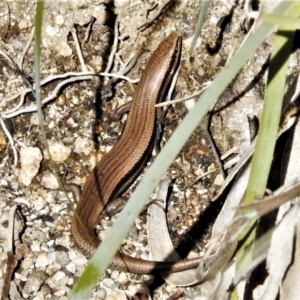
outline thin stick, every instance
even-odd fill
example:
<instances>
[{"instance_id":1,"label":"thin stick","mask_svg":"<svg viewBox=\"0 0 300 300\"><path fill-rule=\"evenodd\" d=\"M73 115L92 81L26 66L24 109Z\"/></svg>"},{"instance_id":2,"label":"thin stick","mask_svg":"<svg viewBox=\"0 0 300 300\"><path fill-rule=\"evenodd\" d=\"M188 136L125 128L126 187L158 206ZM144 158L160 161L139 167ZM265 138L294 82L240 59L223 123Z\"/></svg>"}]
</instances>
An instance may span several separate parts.
<instances>
[{"instance_id":1,"label":"thin stick","mask_svg":"<svg viewBox=\"0 0 300 300\"><path fill-rule=\"evenodd\" d=\"M114 26L114 40L110 55L108 61L107 66L104 72L105 73L109 72L111 68L115 53L116 53L118 41L119 36L118 25L118 18L116 18Z\"/></svg>"},{"instance_id":2,"label":"thin stick","mask_svg":"<svg viewBox=\"0 0 300 300\"><path fill-rule=\"evenodd\" d=\"M84 45L88 40L89 39L92 26L94 23L96 19L94 16L92 16L87 28L86 29L84 40L82 41L82 45Z\"/></svg>"},{"instance_id":3,"label":"thin stick","mask_svg":"<svg viewBox=\"0 0 300 300\"><path fill-rule=\"evenodd\" d=\"M83 72L87 72L88 70L87 66L86 66L83 58L82 53L77 36L76 29L74 28L72 28L71 31L72 36L74 41L77 53L79 59Z\"/></svg>"},{"instance_id":4,"label":"thin stick","mask_svg":"<svg viewBox=\"0 0 300 300\"><path fill-rule=\"evenodd\" d=\"M9 131L8 131L6 126L2 118L0 116L0 124L4 132L8 139L13 151L14 157L14 166L17 166L18 160L17 152L15 147L13 139Z\"/></svg>"},{"instance_id":5,"label":"thin stick","mask_svg":"<svg viewBox=\"0 0 300 300\"><path fill-rule=\"evenodd\" d=\"M18 62L18 65L21 70L23 70L23 64L24 58L29 48L34 36L34 27L33 27L30 34L29 38L22 53L20 58Z\"/></svg>"},{"instance_id":6,"label":"thin stick","mask_svg":"<svg viewBox=\"0 0 300 300\"><path fill-rule=\"evenodd\" d=\"M42 100L42 103L43 105L51 101L58 96L60 91L63 86L69 83L86 80L91 80L95 77L91 75L89 76L84 76L72 78L65 80L57 85L56 88L52 91L51 95ZM21 109L17 111L6 114L5 112L1 114L2 118L9 118L14 117L23 113L33 112L37 111L37 106L36 104L32 104L27 107L23 109Z\"/></svg>"},{"instance_id":7,"label":"thin stick","mask_svg":"<svg viewBox=\"0 0 300 300\"><path fill-rule=\"evenodd\" d=\"M174 104L187 101L188 100L192 99L198 96L202 93L202 89L201 91L199 91L191 95L184 98L174 100L166 101L163 102L155 105L155 107L163 107L165 106Z\"/></svg>"}]
</instances>

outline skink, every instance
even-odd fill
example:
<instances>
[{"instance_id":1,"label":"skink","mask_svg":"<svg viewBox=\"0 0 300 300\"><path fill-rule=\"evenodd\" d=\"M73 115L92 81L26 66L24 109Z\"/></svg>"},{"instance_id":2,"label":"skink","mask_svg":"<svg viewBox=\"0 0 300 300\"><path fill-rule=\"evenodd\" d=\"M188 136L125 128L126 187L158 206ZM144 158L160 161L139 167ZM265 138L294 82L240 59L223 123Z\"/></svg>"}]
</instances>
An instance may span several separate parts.
<instances>
[{"instance_id":1,"label":"skink","mask_svg":"<svg viewBox=\"0 0 300 300\"><path fill-rule=\"evenodd\" d=\"M84 186L74 214L72 218L71 230L75 243L87 256L91 256L94 252L100 241L95 232L95 227L99 222L101 213L105 208L108 202L116 198L132 183L139 173L145 162L152 148L155 129L155 125L156 113L155 104L161 100L172 77L179 64L180 59L182 39L174 31L166 39L162 41L149 60L139 82L132 104L124 130L119 140L108 154L106 154L93 170L89 176ZM115 256L111 264L111 267L127 272L139 274L149 274L159 272L177 272L193 268L198 266L200 258L188 260L187 259L176 262L162 262L148 261L131 257L124 254L120 253Z\"/></svg>"}]
</instances>

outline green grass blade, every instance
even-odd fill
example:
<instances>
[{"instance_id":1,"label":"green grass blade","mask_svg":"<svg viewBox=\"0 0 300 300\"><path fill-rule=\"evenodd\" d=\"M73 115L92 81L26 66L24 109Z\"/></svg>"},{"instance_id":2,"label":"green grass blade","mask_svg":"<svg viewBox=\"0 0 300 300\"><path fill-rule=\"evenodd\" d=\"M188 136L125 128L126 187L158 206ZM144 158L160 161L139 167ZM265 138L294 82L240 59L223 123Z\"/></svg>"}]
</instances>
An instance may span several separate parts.
<instances>
[{"instance_id":1,"label":"green grass blade","mask_svg":"<svg viewBox=\"0 0 300 300\"><path fill-rule=\"evenodd\" d=\"M35 72L34 76L36 91L35 89L36 94L36 98L38 115L40 124L43 125L43 118L41 101L40 92L40 65L41 47L42 27L42 23L44 7L44 1L37 1L36 11L35 22L35 33L34 54L34 68ZM42 134L44 138L45 139L46 139L44 130L42 130Z\"/></svg>"},{"instance_id":2,"label":"green grass blade","mask_svg":"<svg viewBox=\"0 0 300 300\"><path fill-rule=\"evenodd\" d=\"M275 14L263 13L259 16L259 20L275 25L276 25L289 30L293 30L300 29L300 19L295 17L287 16L283 16Z\"/></svg>"},{"instance_id":3,"label":"green grass blade","mask_svg":"<svg viewBox=\"0 0 300 300\"><path fill-rule=\"evenodd\" d=\"M195 46L197 40L201 33L201 31L204 25L210 2L209 0L202 0L200 4L199 15L197 21L197 23L193 37L190 49L190 54L192 53Z\"/></svg>"},{"instance_id":4,"label":"green grass blade","mask_svg":"<svg viewBox=\"0 0 300 300\"><path fill-rule=\"evenodd\" d=\"M263 110L257 140L256 146L251 165L251 169L247 191L243 204L247 204L264 195L270 170L277 137L286 80L289 58L292 46L295 31L288 31L280 27L275 37L270 62L268 81L265 93ZM256 221L255 219L241 235L240 239L244 241L243 245L237 254L237 267L236 271L239 275L251 262L248 256L244 255L244 250L252 245L255 234L255 229L254 225ZM296 2L287 15L291 17L299 16L300 12L300 2Z\"/></svg>"}]
</instances>

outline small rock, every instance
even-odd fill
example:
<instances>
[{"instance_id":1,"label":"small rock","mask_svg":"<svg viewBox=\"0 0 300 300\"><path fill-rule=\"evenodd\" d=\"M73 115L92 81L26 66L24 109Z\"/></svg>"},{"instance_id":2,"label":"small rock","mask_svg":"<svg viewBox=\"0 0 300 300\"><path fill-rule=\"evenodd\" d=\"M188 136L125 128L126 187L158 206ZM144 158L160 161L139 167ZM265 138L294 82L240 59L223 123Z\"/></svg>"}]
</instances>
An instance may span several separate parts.
<instances>
[{"instance_id":1,"label":"small rock","mask_svg":"<svg viewBox=\"0 0 300 300\"><path fill-rule=\"evenodd\" d=\"M57 44L56 49L58 53L59 54L65 57L68 57L72 55L72 50L66 41L60 40Z\"/></svg>"},{"instance_id":2,"label":"small rock","mask_svg":"<svg viewBox=\"0 0 300 300\"><path fill-rule=\"evenodd\" d=\"M19 294L18 288L14 281L11 281L10 284L10 289L9 293L10 299L19 300L23 299L23 297L21 297L20 292Z\"/></svg>"},{"instance_id":3,"label":"small rock","mask_svg":"<svg viewBox=\"0 0 300 300\"><path fill-rule=\"evenodd\" d=\"M115 282L115 281L110 278L104 278L102 281L102 282L104 285L105 286L112 290L114 290L118 288L116 283Z\"/></svg>"},{"instance_id":4,"label":"small rock","mask_svg":"<svg viewBox=\"0 0 300 300\"><path fill-rule=\"evenodd\" d=\"M50 149L52 159L57 163L61 163L68 159L71 153L71 149L67 147L62 144L57 142L52 142L54 143L49 143L49 151ZM45 159L49 159L49 155L47 151L45 149L44 151L44 155Z\"/></svg>"},{"instance_id":5,"label":"small rock","mask_svg":"<svg viewBox=\"0 0 300 300\"><path fill-rule=\"evenodd\" d=\"M54 36L58 34L59 30L57 27L54 27L50 25L47 25L45 28L45 33L49 35L50 36Z\"/></svg>"},{"instance_id":6,"label":"small rock","mask_svg":"<svg viewBox=\"0 0 300 300\"><path fill-rule=\"evenodd\" d=\"M53 173L52 173L48 171L44 171L42 175L41 183L46 189L57 190L59 186L56 178Z\"/></svg>"},{"instance_id":7,"label":"small rock","mask_svg":"<svg viewBox=\"0 0 300 300\"><path fill-rule=\"evenodd\" d=\"M70 262L67 266L66 264L66 268L70 273L75 274L75 272L76 268L74 263L72 262Z\"/></svg>"},{"instance_id":8,"label":"small rock","mask_svg":"<svg viewBox=\"0 0 300 300\"><path fill-rule=\"evenodd\" d=\"M61 94L58 98L57 103L56 101L57 105L61 106L65 106L67 103L67 99L65 95Z\"/></svg>"},{"instance_id":9,"label":"small rock","mask_svg":"<svg viewBox=\"0 0 300 300\"><path fill-rule=\"evenodd\" d=\"M222 175L220 174L218 174L215 179L214 182L214 184L218 186L222 186L223 182L224 184L224 179Z\"/></svg>"},{"instance_id":10,"label":"small rock","mask_svg":"<svg viewBox=\"0 0 300 300\"><path fill-rule=\"evenodd\" d=\"M128 281L128 274L124 272L120 272L118 271L119 274L118 275L114 280L119 283L122 284L124 283L125 285ZM111 278L113 278L112 275Z\"/></svg>"},{"instance_id":11,"label":"small rock","mask_svg":"<svg viewBox=\"0 0 300 300\"><path fill-rule=\"evenodd\" d=\"M35 296L31 299L34 300L44 300L45 299L44 294L42 291L39 291L39 292L35 294Z\"/></svg>"},{"instance_id":12,"label":"small rock","mask_svg":"<svg viewBox=\"0 0 300 300\"><path fill-rule=\"evenodd\" d=\"M23 260L21 264L22 268L26 270L29 270L34 267L34 261L33 257L27 256L23 259Z\"/></svg>"},{"instance_id":13,"label":"small rock","mask_svg":"<svg viewBox=\"0 0 300 300\"><path fill-rule=\"evenodd\" d=\"M73 259L72 260L73 263L77 266L85 266L83 265L87 264L87 260L86 257L79 255L77 255L79 256Z\"/></svg>"},{"instance_id":14,"label":"small rock","mask_svg":"<svg viewBox=\"0 0 300 300\"><path fill-rule=\"evenodd\" d=\"M51 290L48 284L43 284L40 291L44 294L42 295L46 295L51 293Z\"/></svg>"},{"instance_id":15,"label":"small rock","mask_svg":"<svg viewBox=\"0 0 300 300\"><path fill-rule=\"evenodd\" d=\"M50 276L51 276L61 270L61 265L57 263L52 263L54 264L49 265L46 270L46 274Z\"/></svg>"},{"instance_id":16,"label":"small rock","mask_svg":"<svg viewBox=\"0 0 300 300\"><path fill-rule=\"evenodd\" d=\"M45 205L45 201L44 201L43 197L39 196L37 197L33 200L31 202L36 211L39 211L43 209Z\"/></svg>"},{"instance_id":17,"label":"small rock","mask_svg":"<svg viewBox=\"0 0 300 300\"><path fill-rule=\"evenodd\" d=\"M114 0L114 6L116 7L120 7L125 5L130 2L128 1L130 0Z\"/></svg>"},{"instance_id":18,"label":"small rock","mask_svg":"<svg viewBox=\"0 0 300 300\"><path fill-rule=\"evenodd\" d=\"M125 293L126 292L119 291L117 292L109 293L106 297L105 299L108 300L124 300L128 299Z\"/></svg>"},{"instance_id":19,"label":"small rock","mask_svg":"<svg viewBox=\"0 0 300 300\"><path fill-rule=\"evenodd\" d=\"M52 277L47 279L46 283L50 286L50 288L57 291L61 291L64 292L60 295L64 295L66 293L65 288L66 290L66 285L68 281L69 277L65 275L65 273L61 271L57 271Z\"/></svg>"},{"instance_id":20,"label":"small rock","mask_svg":"<svg viewBox=\"0 0 300 300\"><path fill-rule=\"evenodd\" d=\"M57 15L55 18L55 23L60 26L62 26L64 23L65 22L63 16L61 15Z\"/></svg>"},{"instance_id":21,"label":"small rock","mask_svg":"<svg viewBox=\"0 0 300 300\"><path fill-rule=\"evenodd\" d=\"M47 266L53 262L49 259L49 257L46 253L42 253L40 254L39 254L36 260L35 266L37 267L35 268L42 268Z\"/></svg>"},{"instance_id":22,"label":"small rock","mask_svg":"<svg viewBox=\"0 0 300 300\"><path fill-rule=\"evenodd\" d=\"M73 118L71 117L67 120L67 124L71 126L73 128L79 127L78 126L79 124L75 122Z\"/></svg>"},{"instance_id":23,"label":"small rock","mask_svg":"<svg viewBox=\"0 0 300 300\"><path fill-rule=\"evenodd\" d=\"M60 271L59 271L53 275L52 278L54 280L58 283L61 283L62 285L66 285L66 283L68 279L65 274L64 272Z\"/></svg>"},{"instance_id":24,"label":"small rock","mask_svg":"<svg viewBox=\"0 0 300 300\"><path fill-rule=\"evenodd\" d=\"M40 167L40 164L43 158L41 152L38 148L34 147L28 147L26 148L21 148L20 155L21 165L21 169L19 179L20 183L21 181L25 186L29 186L32 180L36 175L37 174Z\"/></svg>"},{"instance_id":25,"label":"small rock","mask_svg":"<svg viewBox=\"0 0 300 300\"><path fill-rule=\"evenodd\" d=\"M46 276L44 272L39 271L35 271L29 275L24 287L23 290L24 293L29 294L36 293L40 288L46 278Z\"/></svg>"},{"instance_id":26,"label":"small rock","mask_svg":"<svg viewBox=\"0 0 300 300\"><path fill-rule=\"evenodd\" d=\"M85 155L89 155L94 148L93 142L90 140L86 138L84 138L78 137L75 141L75 145L74 152L77 153L84 153Z\"/></svg>"},{"instance_id":27,"label":"small rock","mask_svg":"<svg viewBox=\"0 0 300 300\"><path fill-rule=\"evenodd\" d=\"M61 264L62 265L66 265L70 261L67 253L62 251L57 251L56 254L56 262Z\"/></svg>"},{"instance_id":28,"label":"small rock","mask_svg":"<svg viewBox=\"0 0 300 300\"><path fill-rule=\"evenodd\" d=\"M27 28L31 26L32 26L32 24L29 20L23 19L21 19L18 24L19 29L22 30Z\"/></svg>"},{"instance_id":29,"label":"small rock","mask_svg":"<svg viewBox=\"0 0 300 300\"><path fill-rule=\"evenodd\" d=\"M97 291L92 295L96 298L94 299L106 299L106 290L101 288L101 289Z\"/></svg>"},{"instance_id":30,"label":"small rock","mask_svg":"<svg viewBox=\"0 0 300 300\"><path fill-rule=\"evenodd\" d=\"M139 293L142 294L146 294L147 292L145 288L144 289L144 285L138 285L134 283L130 284L129 284L127 288L131 293L135 295Z\"/></svg>"}]
</instances>

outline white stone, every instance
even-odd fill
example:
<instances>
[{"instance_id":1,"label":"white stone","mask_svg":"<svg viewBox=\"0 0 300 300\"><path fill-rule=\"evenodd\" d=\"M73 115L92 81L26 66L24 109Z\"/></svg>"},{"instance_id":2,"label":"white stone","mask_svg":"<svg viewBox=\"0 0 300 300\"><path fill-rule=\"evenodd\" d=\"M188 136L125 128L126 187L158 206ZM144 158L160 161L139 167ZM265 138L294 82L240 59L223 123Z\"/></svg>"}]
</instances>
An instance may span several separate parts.
<instances>
[{"instance_id":1,"label":"white stone","mask_svg":"<svg viewBox=\"0 0 300 300\"><path fill-rule=\"evenodd\" d=\"M68 45L66 41L62 40L60 40L56 45L56 50L58 53L59 54L65 57L67 57L72 55L72 50L69 45Z\"/></svg>"},{"instance_id":2,"label":"white stone","mask_svg":"<svg viewBox=\"0 0 300 300\"><path fill-rule=\"evenodd\" d=\"M20 155L21 165L21 169L19 179L19 181L23 183L24 185L29 186L33 178L35 177L39 170L41 161L42 161L43 157L39 148L35 147L29 147L25 148L21 148Z\"/></svg>"},{"instance_id":3,"label":"white stone","mask_svg":"<svg viewBox=\"0 0 300 300\"><path fill-rule=\"evenodd\" d=\"M221 186L223 184L224 180L223 176L220 174L218 174L215 179L214 182L215 185Z\"/></svg>"},{"instance_id":4,"label":"white stone","mask_svg":"<svg viewBox=\"0 0 300 300\"><path fill-rule=\"evenodd\" d=\"M44 300L45 299L43 293L42 292L38 292L32 299L33 300Z\"/></svg>"},{"instance_id":5,"label":"white stone","mask_svg":"<svg viewBox=\"0 0 300 300\"><path fill-rule=\"evenodd\" d=\"M73 263L77 266L82 266L86 264L87 264L87 260L86 257L83 256L83 255L79 255L73 259L72 260Z\"/></svg>"},{"instance_id":6,"label":"white stone","mask_svg":"<svg viewBox=\"0 0 300 300\"><path fill-rule=\"evenodd\" d=\"M29 21L25 19L21 19L18 24L19 29L22 30L28 28L28 27L32 26L32 23Z\"/></svg>"},{"instance_id":7,"label":"white stone","mask_svg":"<svg viewBox=\"0 0 300 300\"><path fill-rule=\"evenodd\" d=\"M64 24L64 19L62 15L57 15L55 18L55 23L60 26Z\"/></svg>"},{"instance_id":8,"label":"white stone","mask_svg":"<svg viewBox=\"0 0 300 300\"><path fill-rule=\"evenodd\" d=\"M76 268L74 263L72 262L70 262L67 266L66 264L66 268L70 273L75 274L75 272Z\"/></svg>"},{"instance_id":9,"label":"white stone","mask_svg":"<svg viewBox=\"0 0 300 300\"><path fill-rule=\"evenodd\" d=\"M50 276L51 276L61 270L61 265L57 263L52 263L54 264L49 265L46 270L46 274Z\"/></svg>"},{"instance_id":10,"label":"white stone","mask_svg":"<svg viewBox=\"0 0 300 300\"><path fill-rule=\"evenodd\" d=\"M57 163L61 163L68 159L71 153L71 149L68 147L67 147L60 143L56 142L53 142L49 143L49 151L50 149L52 159ZM44 155L46 159L49 159L49 156L46 150L44 150Z\"/></svg>"},{"instance_id":11,"label":"white stone","mask_svg":"<svg viewBox=\"0 0 300 300\"><path fill-rule=\"evenodd\" d=\"M67 253L62 251L57 251L56 254L56 262L60 263L62 265L66 265L70 261Z\"/></svg>"},{"instance_id":12,"label":"white stone","mask_svg":"<svg viewBox=\"0 0 300 300\"><path fill-rule=\"evenodd\" d=\"M126 292L119 291L117 292L109 293L106 297L105 299L108 300L124 300L128 299L125 293Z\"/></svg>"},{"instance_id":13,"label":"white stone","mask_svg":"<svg viewBox=\"0 0 300 300\"><path fill-rule=\"evenodd\" d=\"M105 286L113 290L117 289L117 286L115 281L110 278L104 278L102 281L102 282L104 285Z\"/></svg>"},{"instance_id":14,"label":"white stone","mask_svg":"<svg viewBox=\"0 0 300 300\"><path fill-rule=\"evenodd\" d=\"M34 207L36 211L40 211L44 208L45 204L45 202L43 198L44 197L38 196L40 197L33 198L35 199L31 201L31 202Z\"/></svg>"},{"instance_id":15,"label":"white stone","mask_svg":"<svg viewBox=\"0 0 300 300\"><path fill-rule=\"evenodd\" d=\"M39 254L36 260L35 266L37 267L35 268L39 268L43 267L43 268L50 264L52 262L49 259L48 255L46 253L43 253Z\"/></svg>"},{"instance_id":16,"label":"white stone","mask_svg":"<svg viewBox=\"0 0 300 300\"><path fill-rule=\"evenodd\" d=\"M29 276L27 281L26 281L25 285L23 289L24 293L29 294L33 293L38 291L43 282L43 279L40 277L33 275L31 276Z\"/></svg>"},{"instance_id":17,"label":"white stone","mask_svg":"<svg viewBox=\"0 0 300 300\"><path fill-rule=\"evenodd\" d=\"M120 7L125 5L129 3L129 0L114 0L114 6L116 7Z\"/></svg>"},{"instance_id":18,"label":"white stone","mask_svg":"<svg viewBox=\"0 0 300 300\"><path fill-rule=\"evenodd\" d=\"M77 153L84 153L84 155L89 155L94 148L93 142L90 140L86 138L84 138L78 137L75 141L75 145L74 152Z\"/></svg>"},{"instance_id":19,"label":"white stone","mask_svg":"<svg viewBox=\"0 0 300 300\"><path fill-rule=\"evenodd\" d=\"M57 190L59 186L56 178L54 174L48 171L44 171L42 175L41 183L45 188L53 190Z\"/></svg>"}]
</instances>

